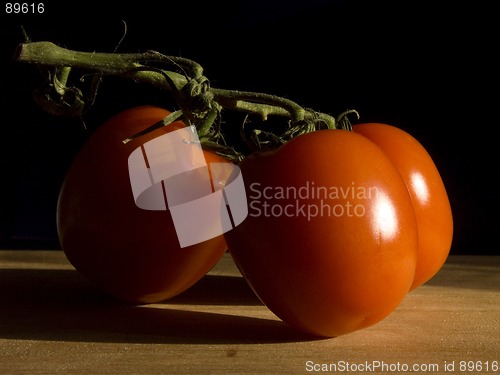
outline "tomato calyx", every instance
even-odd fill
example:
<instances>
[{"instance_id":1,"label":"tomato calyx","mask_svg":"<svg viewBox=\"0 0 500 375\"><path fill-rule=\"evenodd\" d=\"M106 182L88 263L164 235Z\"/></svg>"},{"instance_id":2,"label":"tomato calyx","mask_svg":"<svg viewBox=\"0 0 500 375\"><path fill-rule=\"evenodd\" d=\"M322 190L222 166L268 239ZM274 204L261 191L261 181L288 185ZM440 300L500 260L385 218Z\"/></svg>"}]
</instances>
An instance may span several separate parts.
<instances>
[{"instance_id":1,"label":"tomato calyx","mask_svg":"<svg viewBox=\"0 0 500 375\"><path fill-rule=\"evenodd\" d=\"M335 128L332 128L328 122L318 114L316 117L295 121L289 121L288 126L282 133L278 134L274 132L258 129L254 129L250 138L246 139L247 144L252 142L254 151L260 151L274 149L301 135L324 129L333 129L352 130L352 126L348 116L353 114L359 119L359 113L355 110L347 110L339 115L335 120L336 124Z\"/></svg>"}]
</instances>

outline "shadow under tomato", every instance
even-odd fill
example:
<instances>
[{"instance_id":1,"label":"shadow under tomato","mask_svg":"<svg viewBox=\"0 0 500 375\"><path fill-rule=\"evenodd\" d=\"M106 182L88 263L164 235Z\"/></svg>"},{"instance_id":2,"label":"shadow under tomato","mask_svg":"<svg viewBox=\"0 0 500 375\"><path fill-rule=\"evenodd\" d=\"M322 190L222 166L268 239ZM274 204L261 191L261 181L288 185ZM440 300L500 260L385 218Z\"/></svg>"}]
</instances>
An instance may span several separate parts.
<instances>
[{"instance_id":1,"label":"shadow under tomato","mask_svg":"<svg viewBox=\"0 0 500 375\"><path fill-rule=\"evenodd\" d=\"M117 301L98 290L74 270L4 269L0 272L0 339L29 339L92 342L165 343L195 343L199 344L232 343L264 343L317 340L318 339L298 332L279 320L224 314L213 312L189 311L175 308L176 304L198 304L197 298L202 298L201 304L224 304L238 296L238 303L249 302L256 305L256 297L250 289L241 284L241 278L217 276L210 276L184 296L177 297L173 305L141 306L128 305Z\"/></svg>"},{"instance_id":2,"label":"shadow under tomato","mask_svg":"<svg viewBox=\"0 0 500 375\"><path fill-rule=\"evenodd\" d=\"M234 276L206 275L190 288L181 294L167 301L168 304L184 304L207 305L229 305L233 306L240 305L263 305L259 298L255 294L242 277Z\"/></svg>"}]
</instances>

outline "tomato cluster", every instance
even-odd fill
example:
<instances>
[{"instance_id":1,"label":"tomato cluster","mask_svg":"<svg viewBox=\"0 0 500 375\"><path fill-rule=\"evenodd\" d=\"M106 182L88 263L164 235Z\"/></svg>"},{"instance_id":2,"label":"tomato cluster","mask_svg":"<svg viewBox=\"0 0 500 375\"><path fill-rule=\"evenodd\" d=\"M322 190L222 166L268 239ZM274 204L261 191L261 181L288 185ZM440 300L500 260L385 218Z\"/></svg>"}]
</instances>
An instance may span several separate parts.
<instances>
[{"instance_id":1,"label":"tomato cluster","mask_svg":"<svg viewBox=\"0 0 500 375\"><path fill-rule=\"evenodd\" d=\"M452 241L453 225L451 209L444 185L435 164L423 146L409 134L393 126L382 124L361 124L353 126L353 130L320 130L298 136L275 150L250 154L239 165L247 193L248 215L242 223L224 234L186 249L179 247L171 217L167 211L145 211L135 206L128 178L127 161L129 154L143 143L183 124L173 123L125 145L121 141L165 117L170 112L154 107L138 107L121 113L98 128L82 149L68 172L59 198L58 227L63 249L74 267L114 296L137 303L156 302L181 293L202 277L228 249L243 276L265 305L286 323L307 333L327 337L342 335L371 325L387 317L411 290L423 284L437 273L447 258ZM222 158L205 150L207 162L221 162Z\"/></svg>"}]
</instances>

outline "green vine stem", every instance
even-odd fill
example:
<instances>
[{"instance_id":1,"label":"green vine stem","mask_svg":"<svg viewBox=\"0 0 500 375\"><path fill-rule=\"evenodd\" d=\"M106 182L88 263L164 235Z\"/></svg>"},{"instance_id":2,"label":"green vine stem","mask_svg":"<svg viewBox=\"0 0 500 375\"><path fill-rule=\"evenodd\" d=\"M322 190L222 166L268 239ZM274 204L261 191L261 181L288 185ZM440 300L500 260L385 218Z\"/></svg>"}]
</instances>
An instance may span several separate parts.
<instances>
[{"instance_id":1,"label":"green vine stem","mask_svg":"<svg viewBox=\"0 0 500 375\"><path fill-rule=\"evenodd\" d=\"M288 99L268 94L252 92L211 88L208 80L203 75L203 69L199 64L189 59L173 56L167 56L155 51L147 51L143 53L105 53L76 51L67 49L47 41L22 43L18 46L13 57L15 61L33 64L50 70L48 76L48 86L52 93L45 92L39 104L50 112L65 111L70 114L77 114L83 111L85 97L77 87L67 87L68 78L73 68L101 77L108 75L125 77L137 82L148 84L171 92L187 121L196 125L201 139L205 139L207 145L212 144L221 153L225 153L221 149L235 153L231 148L219 144L220 132L215 124L222 108L246 113L267 121L269 116L280 116L290 120L289 130L280 135L270 137L264 130L255 130L255 136L263 135L284 142L297 135L323 128L335 129L341 118L336 119L330 115L309 110ZM259 147L268 141L257 141ZM347 111L342 114L345 123L345 114L353 111ZM53 94L59 99L54 101ZM236 156L241 159L241 155Z\"/></svg>"}]
</instances>

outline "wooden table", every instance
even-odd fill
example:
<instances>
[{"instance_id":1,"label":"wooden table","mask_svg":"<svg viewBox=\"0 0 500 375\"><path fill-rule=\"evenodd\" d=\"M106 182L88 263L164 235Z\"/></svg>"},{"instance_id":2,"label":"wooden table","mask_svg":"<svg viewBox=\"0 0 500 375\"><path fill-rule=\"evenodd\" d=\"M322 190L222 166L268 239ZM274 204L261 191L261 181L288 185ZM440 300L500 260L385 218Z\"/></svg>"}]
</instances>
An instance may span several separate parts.
<instances>
[{"instance_id":1,"label":"wooden table","mask_svg":"<svg viewBox=\"0 0 500 375\"><path fill-rule=\"evenodd\" d=\"M0 257L0 374L200 374L276 374L333 372L366 373L400 373L417 372L439 374L462 373L500 373L500 257L466 256L451 256L439 274L425 285L410 293L396 311L383 321L369 328L337 338L313 340L289 328L264 307L247 286L227 254L211 272L190 290L168 302L146 306L125 306L107 297L85 279L69 264L61 251L12 251L2 250Z\"/></svg>"}]
</instances>

